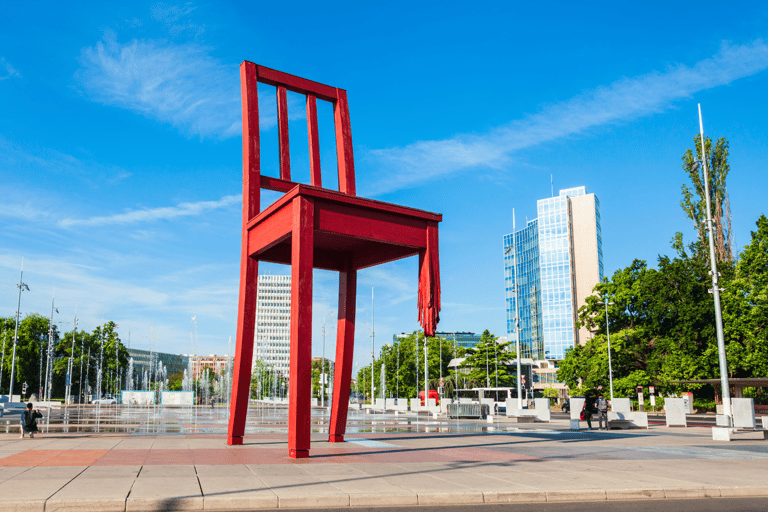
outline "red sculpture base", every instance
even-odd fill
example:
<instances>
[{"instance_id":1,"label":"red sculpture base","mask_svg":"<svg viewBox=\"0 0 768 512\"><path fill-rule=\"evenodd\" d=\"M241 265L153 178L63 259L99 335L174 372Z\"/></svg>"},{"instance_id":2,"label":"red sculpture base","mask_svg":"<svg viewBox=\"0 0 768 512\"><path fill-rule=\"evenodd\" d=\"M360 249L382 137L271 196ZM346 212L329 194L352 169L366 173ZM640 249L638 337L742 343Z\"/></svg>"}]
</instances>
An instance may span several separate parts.
<instances>
[{"instance_id":1,"label":"red sculpture base","mask_svg":"<svg viewBox=\"0 0 768 512\"><path fill-rule=\"evenodd\" d=\"M243 437L235 437L229 436L227 442L228 445L243 445Z\"/></svg>"},{"instance_id":2,"label":"red sculpture base","mask_svg":"<svg viewBox=\"0 0 768 512\"><path fill-rule=\"evenodd\" d=\"M289 457L292 458L299 459L304 458L308 458L309 456L309 450L300 450L290 449L289 452Z\"/></svg>"},{"instance_id":3,"label":"red sculpture base","mask_svg":"<svg viewBox=\"0 0 768 512\"><path fill-rule=\"evenodd\" d=\"M332 434L330 434L329 438L329 442L334 443L343 443L344 441L344 435Z\"/></svg>"}]
</instances>

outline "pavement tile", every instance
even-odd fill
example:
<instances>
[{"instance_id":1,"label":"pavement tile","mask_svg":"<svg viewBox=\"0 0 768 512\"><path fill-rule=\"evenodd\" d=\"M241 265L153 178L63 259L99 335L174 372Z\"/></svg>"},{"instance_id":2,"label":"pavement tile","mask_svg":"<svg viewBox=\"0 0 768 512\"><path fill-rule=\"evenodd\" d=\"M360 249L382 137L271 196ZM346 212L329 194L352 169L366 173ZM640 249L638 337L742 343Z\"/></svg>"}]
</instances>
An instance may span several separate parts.
<instances>
[{"instance_id":1,"label":"pavement tile","mask_svg":"<svg viewBox=\"0 0 768 512\"><path fill-rule=\"evenodd\" d=\"M46 500L67 484L85 469L85 467L73 467L33 467L19 474L0 483L0 510L44 511Z\"/></svg>"},{"instance_id":2,"label":"pavement tile","mask_svg":"<svg viewBox=\"0 0 768 512\"><path fill-rule=\"evenodd\" d=\"M126 501L125 511L172 510L203 510L203 497L194 467L183 465L158 465L143 467L139 475L135 480Z\"/></svg>"},{"instance_id":3,"label":"pavement tile","mask_svg":"<svg viewBox=\"0 0 768 512\"><path fill-rule=\"evenodd\" d=\"M90 511L119 512L125 509L126 498L141 468L137 466L123 466L121 467L89 467L50 498L46 503L46 511Z\"/></svg>"},{"instance_id":4,"label":"pavement tile","mask_svg":"<svg viewBox=\"0 0 768 512\"><path fill-rule=\"evenodd\" d=\"M225 466L200 466L196 468L204 500L204 510L229 510L267 508L277 508L279 504L277 495L273 492L245 465Z\"/></svg>"},{"instance_id":5,"label":"pavement tile","mask_svg":"<svg viewBox=\"0 0 768 512\"><path fill-rule=\"evenodd\" d=\"M0 467L0 482L7 480L14 477L27 470L30 467L17 466L15 467Z\"/></svg>"}]
</instances>

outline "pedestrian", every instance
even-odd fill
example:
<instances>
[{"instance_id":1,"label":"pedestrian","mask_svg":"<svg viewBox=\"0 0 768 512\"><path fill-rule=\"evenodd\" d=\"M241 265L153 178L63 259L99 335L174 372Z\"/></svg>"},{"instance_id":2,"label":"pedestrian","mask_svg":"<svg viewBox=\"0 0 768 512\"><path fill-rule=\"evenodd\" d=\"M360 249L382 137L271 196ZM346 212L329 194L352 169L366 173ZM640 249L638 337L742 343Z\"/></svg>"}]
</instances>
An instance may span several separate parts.
<instances>
[{"instance_id":1,"label":"pedestrian","mask_svg":"<svg viewBox=\"0 0 768 512\"><path fill-rule=\"evenodd\" d=\"M601 393L597 401L598 418L599 424L599 429L602 430L603 428L603 421L605 421L605 430L608 430L609 428L607 417L608 406L608 402Z\"/></svg>"},{"instance_id":2,"label":"pedestrian","mask_svg":"<svg viewBox=\"0 0 768 512\"><path fill-rule=\"evenodd\" d=\"M33 404L30 402L22 413L21 418L21 433L20 438L24 438L24 433L29 433L30 438L34 438L34 434L38 431L36 419L42 417L42 415L38 409L33 411Z\"/></svg>"},{"instance_id":3,"label":"pedestrian","mask_svg":"<svg viewBox=\"0 0 768 512\"><path fill-rule=\"evenodd\" d=\"M586 420L588 426L588 430L593 430L591 422L593 414L592 406L589 399L587 399L584 404L580 415L580 419Z\"/></svg>"}]
</instances>

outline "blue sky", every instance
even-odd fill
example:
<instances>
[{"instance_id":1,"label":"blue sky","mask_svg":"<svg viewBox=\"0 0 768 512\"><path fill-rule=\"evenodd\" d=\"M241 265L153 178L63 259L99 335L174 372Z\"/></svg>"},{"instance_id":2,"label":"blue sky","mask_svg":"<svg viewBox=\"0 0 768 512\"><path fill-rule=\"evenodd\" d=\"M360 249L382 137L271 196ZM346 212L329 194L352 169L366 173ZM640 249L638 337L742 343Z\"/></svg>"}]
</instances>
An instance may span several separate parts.
<instances>
[{"instance_id":1,"label":"blue sky","mask_svg":"<svg viewBox=\"0 0 768 512\"><path fill-rule=\"evenodd\" d=\"M443 213L440 235L443 300L440 330L490 331L505 336L502 236L512 230L512 208L519 224L536 215L536 199L549 196L551 174L556 189L584 185L601 200L604 261L607 276L638 258L654 263L658 254L671 254L670 240L677 230L692 238L693 230L679 206L681 185L686 182L680 159L698 130L696 103L702 103L706 135L729 139L731 172L728 180L736 245L745 245L759 215L766 212L766 91L768 87L768 4L738 2L646 3L640 8L608 2L587 7L569 2L527 3L497 2L470 9L467 2L291 4L280 2L208 3L2 3L0 15L0 315L14 314L19 265L25 257L25 281L32 289L22 297L22 313L48 313L54 289L61 328L70 331L76 310L82 327L93 329L104 317L118 322L122 339L135 347L187 353L193 350L191 317L196 317L196 352L224 354L235 332L239 266L241 174L239 63L247 60L348 90L359 195ZM396 333L416 329L417 260L413 258L359 272L356 360L370 358L371 287L375 287L376 349ZM316 272L313 353L321 353L321 326L327 317L327 355L333 355L337 277L329 272ZM306 125L300 96L289 95L294 178L308 181ZM277 176L274 88L261 88L263 173ZM334 186L335 158L331 109L320 101L319 116L324 185ZM262 264L261 271L282 274L289 268Z\"/></svg>"}]
</instances>

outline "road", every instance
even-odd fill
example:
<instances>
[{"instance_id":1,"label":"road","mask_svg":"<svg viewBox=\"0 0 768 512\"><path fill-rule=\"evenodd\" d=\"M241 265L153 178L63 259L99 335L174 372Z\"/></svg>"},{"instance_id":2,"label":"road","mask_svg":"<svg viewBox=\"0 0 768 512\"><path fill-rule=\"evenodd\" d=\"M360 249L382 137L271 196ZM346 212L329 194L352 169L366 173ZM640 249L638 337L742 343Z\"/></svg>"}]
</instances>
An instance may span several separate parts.
<instances>
[{"instance_id":1,"label":"road","mask_svg":"<svg viewBox=\"0 0 768 512\"><path fill-rule=\"evenodd\" d=\"M564 503L544 503L468 505L439 506L354 508L355 512L401 512L405 510L412 510L420 512L573 512L657 512L661 511L668 512L768 512L768 498L710 498L708 499L694 499L615 501ZM323 512L349 512L350 508L324 508Z\"/></svg>"}]
</instances>

